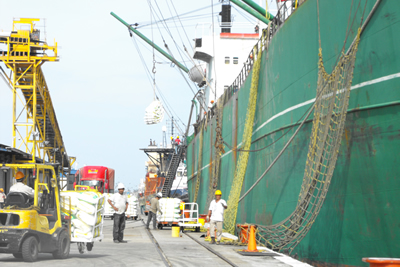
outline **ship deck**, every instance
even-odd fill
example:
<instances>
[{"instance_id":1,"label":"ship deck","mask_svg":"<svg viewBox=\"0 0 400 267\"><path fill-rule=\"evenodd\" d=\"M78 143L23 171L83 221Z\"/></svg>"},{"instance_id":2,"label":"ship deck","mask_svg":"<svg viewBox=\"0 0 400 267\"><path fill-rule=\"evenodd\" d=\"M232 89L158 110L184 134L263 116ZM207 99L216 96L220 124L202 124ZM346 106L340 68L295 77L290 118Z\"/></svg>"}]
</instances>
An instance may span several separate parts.
<instances>
[{"instance_id":1,"label":"ship deck","mask_svg":"<svg viewBox=\"0 0 400 267\"><path fill-rule=\"evenodd\" d=\"M282 266L280 267L298 266L305 267L310 265L303 263L291 258L282 255L274 256L243 256L238 254L235 250L245 248L241 247L228 245L209 245L200 235L205 233L199 233L191 232L180 237L172 237L171 232L171 228L167 227L162 230L152 231L148 232L145 228L144 224L141 220L135 221L128 219L126 222L126 228L124 232L124 238L128 243L114 244L112 238L112 225L113 221L107 217L104 222L104 238L102 242L96 242L91 252L86 251L82 254L79 253L76 244L71 244L70 256L64 260L57 260L53 258L51 254L39 254L38 261L33 263L25 263L23 260L14 258L12 254L0 254L0 266L13 266L17 263L21 266L29 265L38 266L133 266L249 266ZM142 217L146 221L147 217Z\"/></svg>"}]
</instances>

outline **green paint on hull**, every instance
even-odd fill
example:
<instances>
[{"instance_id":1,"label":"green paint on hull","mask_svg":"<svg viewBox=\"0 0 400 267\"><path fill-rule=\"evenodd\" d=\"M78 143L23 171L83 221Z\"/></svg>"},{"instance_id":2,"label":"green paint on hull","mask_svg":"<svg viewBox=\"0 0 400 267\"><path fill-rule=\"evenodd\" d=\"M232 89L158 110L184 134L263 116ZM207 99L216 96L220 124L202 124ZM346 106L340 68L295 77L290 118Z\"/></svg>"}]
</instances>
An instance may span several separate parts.
<instances>
[{"instance_id":1,"label":"green paint on hull","mask_svg":"<svg viewBox=\"0 0 400 267\"><path fill-rule=\"evenodd\" d=\"M395 1L382 1L362 35L355 65L353 83L345 131L331 185L324 204L312 228L294 251L300 259L321 266L340 265L369 266L361 261L361 257L397 257L400 250L400 186L398 149L400 145L400 31L400 4ZM288 111L287 109L315 98L317 79L318 32L316 0L308 0L288 19L272 40L268 51L264 51L258 93L257 111L253 130L260 129L255 132L252 140L265 136L252 144L251 149L262 148L278 139L292 125L296 123L307 110L310 104ZM268 225L280 222L292 213L296 206L304 172L312 122L307 122L280 159L260 183L239 205L237 223L245 222ZM344 41L351 1L346 0L320 1L321 40L325 65L328 72L333 68ZM242 87L224 106L222 129L223 138L229 144L241 143L251 81L251 73ZM270 164L296 129L294 128L278 142L259 152L251 153L242 192L243 193L250 187ZM205 212L210 173L210 164L214 152L215 119L212 119L204 134L202 175L198 200L200 210ZM226 147L226 152L221 159L219 188L223 191L223 198L227 199L234 173L237 155ZM189 192L193 195L196 177L200 135L196 134L188 147ZM357 31L366 1L362 0L359 9L355 12L359 1L354 1L352 15L355 19L350 31L347 46L351 43ZM365 18L376 1L367 1ZM287 112L264 124L274 116L285 111Z\"/></svg>"}]
</instances>

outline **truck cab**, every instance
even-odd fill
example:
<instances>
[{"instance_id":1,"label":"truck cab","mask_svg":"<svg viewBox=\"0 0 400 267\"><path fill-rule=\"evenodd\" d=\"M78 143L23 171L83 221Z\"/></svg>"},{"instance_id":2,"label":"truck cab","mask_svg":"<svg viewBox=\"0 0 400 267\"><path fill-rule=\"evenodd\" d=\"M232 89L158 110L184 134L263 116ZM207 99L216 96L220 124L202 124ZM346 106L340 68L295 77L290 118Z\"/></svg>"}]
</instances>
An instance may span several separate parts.
<instances>
[{"instance_id":1,"label":"truck cab","mask_svg":"<svg viewBox=\"0 0 400 267\"><path fill-rule=\"evenodd\" d=\"M86 166L79 169L76 176L76 180L73 186L78 185L88 186L92 189L97 189L101 193L114 193L114 177L115 173L114 169L102 166Z\"/></svg>"}]
</instances>

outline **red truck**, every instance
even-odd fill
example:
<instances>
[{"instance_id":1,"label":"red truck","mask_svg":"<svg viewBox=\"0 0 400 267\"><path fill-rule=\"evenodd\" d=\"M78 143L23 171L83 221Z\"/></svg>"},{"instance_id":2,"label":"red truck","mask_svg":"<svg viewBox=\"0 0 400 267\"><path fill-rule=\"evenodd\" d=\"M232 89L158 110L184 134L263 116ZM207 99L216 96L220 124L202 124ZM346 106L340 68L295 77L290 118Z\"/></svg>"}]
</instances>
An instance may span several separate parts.
<instances>
[{"instance_id":1,"label":"red truck","mask_svg":"<svg viewBox=\"0 0 400 267\"><path fill-rule=\"evenodd\" d=\"M75 177L74 188L76 184L77 185L82 185L89 186L94 189L95 188L101 193L114 193L114 179L115 173L114 169L102 166L86 166L81 168L76 172Z\"/></svg>"}]
</instances>

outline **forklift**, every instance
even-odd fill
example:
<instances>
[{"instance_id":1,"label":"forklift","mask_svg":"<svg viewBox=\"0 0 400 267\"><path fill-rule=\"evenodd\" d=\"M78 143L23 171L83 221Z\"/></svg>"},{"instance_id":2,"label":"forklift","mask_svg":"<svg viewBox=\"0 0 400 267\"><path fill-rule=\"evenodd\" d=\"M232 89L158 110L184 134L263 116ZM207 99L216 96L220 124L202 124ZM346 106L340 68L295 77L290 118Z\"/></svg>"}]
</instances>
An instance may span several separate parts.
<instances>
[{"instance_id":1,"label":"forklift","mask_svg":"<svg viewBox=\"0 0 400 267\"><path fill-rule=\"evenodd\" d=\"M27 262L32 262L36 261L38 257L38 253L52 253L53 257L57 259L64 259L68 257L70 252L70 218L61 214L60 199L60 191L57 178L58 174L53 164L38 164L34 163L18 164L5 164L0 163L0 186L8 193L3 209L0 209L0 253L11 253L15 258L22 259ZM23 183L34 189L34 197L33 199L25 194L18 192L9 192L11 185L15 183L15 174L20 171L24 174L24 178Z\"/></svg>"}]
</instances>

